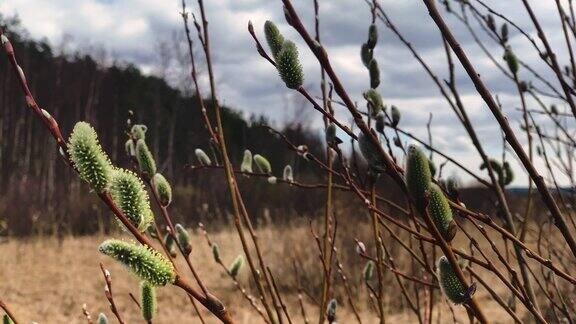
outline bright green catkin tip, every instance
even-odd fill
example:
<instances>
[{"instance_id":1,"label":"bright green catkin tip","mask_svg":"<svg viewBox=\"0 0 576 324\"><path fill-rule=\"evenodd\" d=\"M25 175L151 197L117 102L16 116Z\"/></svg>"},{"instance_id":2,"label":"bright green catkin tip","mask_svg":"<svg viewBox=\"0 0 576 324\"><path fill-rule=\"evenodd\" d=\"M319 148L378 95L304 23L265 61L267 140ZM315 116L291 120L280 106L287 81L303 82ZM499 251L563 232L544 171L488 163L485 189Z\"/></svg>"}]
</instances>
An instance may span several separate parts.
<instances>
[{"instance_id":1,"label":"bright green catkin tip","mask_svg":"<svg viewBox=\"0 0 576 324\"><path fill-rule=\"evenodd\" d=\"M172 189L169 183L164 176L159 173L154 175L152 183L153 183L153 188L155 192L158 197L161 204L164 207L168 206L172 200Z\"/></svg>"},{"instance_id":2,"label":"bright green catkin tip","mask_svg":"<svg viewBox=\"0 0 576 324\"><path fill-rule=\"evenodd\" d=\"M381 95L374 89L369 89L363 93L364 98L368 101L368 106L371 117L375 118L382 110L383 106L383 101Z\"/></svg>"},{"instance_id":3,"label":"bright green catkin tip","mask_svg":"<svg viewBox=\"0 0 576 324\"><path fill-rule=\"evenodd\" d=\"M373 276L374 268L374 262L370 260L370 261L367 262L363 270L363 278L365 281L369 281Z\"/></svg>"},{"instance_id":4,"label":"bright green catkin tip","mask_svg":"<svg viewBox=\"0 0 576 324\"><path fill-rule=\"evenodd\" d=\"M82 179L89 183L93 189L100 193L106 190L108 185L113 168L107 156L104 152L98 140L97 133L91 125L85 122L78 122L75 126L69 140L68 151L71 159L79 173Z\"/></svg>"},{"instance_id":5,"label":"bright green catkin tip","mask_svg":"<svg viewBox=\"0 0 576 324\"><path fill-rule=\"evenodd\" d=\"M364 133L360 133L358 137L359 147L362 155L367 162L371 169L380 172L384 170L385 166L383 158L382 158L378 149L372 142Z\"/></svg>"},{"instance_id":6,"label":"bright green catkin tip","mask_svg":"<svg viewBox=\"0 0 576 324\"><path fill-rule=\"evenodd\" d=\"M144 140L141 139L137 141L136 148L136 158L138 162L139 168L143 175L146 180L150 180L156 172L156 164L152 154Z\"/></svg>"},{"instance_id":7,"label":"bright green catkin tip","mask_svg":"<svg viewBox=\"0 0 576 324\"><path fill-rule=\"evenodd\" d=\"M9 315L5 314L3 316L3 324L12 324L14 323L10 317Z\"/></svg>"},{"instance_id":8,"label":"bright green catkin tip","mask_svg":"<svg viewBox=\"0 0 576 324\"><path fill-rule=\"evenodd\" d=\"M243 255L238 255L231 265L230 264L229 271L230 275L234 278L236 278L244 263L244 259Z\"/></svg>"},{"instance_id":9,"label":"bright green catkin tip","mask_svg":"<svg viewBox=\"0 0 576 324\"><path fill-rule=\"evenodd\" d=\"M418 205L418 208L422 208L424 204L424 194L430 189L431 181L431 174L429 166L429 160L419 148L413 145L408 148L406 174L407 189L415 201Z\"/></svg>"},{"instance_id":10,"label":"bright green catkin tip","mask_svg":"<svg viewBox=\"0 0 576 324\"><path fill-rule=\"evenodd\" d=\"M291 182L293 182L293 171L291 166L290 165L286 165L283 171L283 180Z\"/></svg>"},{"instance_id":11,"label":"bright green catkin tip","mask_svg":"<svg viewBox=\"0 0 576 324\"><path fill-rule=\"evenodd\" d=\"M401 114L399 110L396 106L392 105L391 110L391 123L393 127L396 127L399 123L401 118Z\"/></svg>"},{"instance_id":12,"label":"bright green catkin tip","mask_svg":"<svg viewBox=\"0 0 576 324\"><path fill-rule=\"evenodd\" d=\"M131 134L132 138L136 141L141 140L145 140L145 134L147 130L147 126L143 125L135 124L131 129Z\"/></svg>"},{"instance_id":13,"label":"bright green catkin tip","mask_svg":"<svg viewBox=\"0 0 576 324\"><path fill-rule=\"evenodd\" d=\"M281 50L284 43L284 38L280 32L275 24L271 21L266 21L264 25L264 31L268 45L271 51L274 58L276 58Z\"/></svg>"},{"instance_id":14,"label":"bright green catkin tip","mask_svg":"<svg viewBox=\"0 0 576 324\"><path fill-rule=\"evenodd\" d=\"M113 173L110 183L110 193L115 204L130 221L136 227L142 232L147 229L152 221L152 214L149 202L148 194L142 181L131 171L123 169L116 169Z\"/></svg>"},{"instance_id":15,"label":"bright green catkin tip","mask_svg":"<svg viewBox=\"0 0 576 324\"><path fill-rule=\"evenodd\" d=\"M503 58L506 60L508 67L513 74L515 75L518 73L519 69L519 65L518 60L516 56L510 47L507 47L504 54Z\"/></svg>"},{"instance_id":16,"label":"bright green catkin tip","mask_svg":"<svg viewBox=\"0 0 576 324\"><path fill-rule=\"evenodd\" d=\"M175 226L177 239L180 246L184 252L186 254L190 254L192 250L192 247L189 234L187 230L180 224L176 224Z\"/></svg>"},{"instance_id":17,"label":"bright green catkin tip","mask_svg":"<svg viewBox=\"0 0 576 324\"><path fill-rule=\"evenodd\" d=\"M105 314L104 313L100 313L98 317L97 322L99 324L108 324L108 320Z\"/></svg>"},{"instance_id":18,"label":"bright green catkin tip","mask_svg":"<svg viewBox=\"0 0 576 324\"><path fill-rule=\"evenodd\" d=\"M373 50L367 45L369 44L363 44L361 47L361 51L360 53L362 62L366 68L368 68L371 61L372 61L373 57Z\"/></svg>"},{"instance_id":19,"label":"bright green catkin tip","mask_svg":"<svg viewBox=\"0 0 576 324\"><path fill-rule=\"evenodd\" d=\"M253 172L252 163L252 154L250 150L246 150L244 151L243 160L241 166L241 171L244 172L252 173Z\"/></svg>"},{"instance_id":20,"label":"bright green catkin tip","mask_svg":"<svg viewBox=\"0 0 576 324\"><path fill-rule=\"evenodd\" d=\"M369 71L371 88L376 89L380 84L380 70L377 61L373 58L370 62L368 67Z\"/></svg>"},{"instance_id":21,"label":"bright green catkin tip","mask_svg":"<svg viewBox=\"0 0 576 324\"><path fill-rule=\"evenodd\" d=\"M336 299L331 299L327 307L327 320L330 322L328 323L333 323L336 319L337 303Z\"/></svg>"},{"instance_id":22,"label":"bright green catkin tip","mask_svg":"<svg viewBox=\"0 0 576 324\"><path fill-rule=\"evenodd\" d=\"M217 263L221 263L221 260L219 246L217 244L213 244L212 247L212 252L214 259Z\"/></svg>"},{"instance_id":23,"label":"bright green catkin tip","mask_svg":"<svg viewBox=\"0 0 576 324\"><path fill-rule=\"evenodd\" d=\"M199 148L195 150L195 154L200 164L204 166L206 165L210 166L212 163L210 159L206 153L201 149L200 150Z\"/></svg>"},{"instance_id":24,"label":"bright green catkin tip","mask_svg":"<svg viewBox=\"0 0 576 324\"><path fill-rule=\"evenodd\" d=\"M378 39L378 32L377 27L375 24L371 24L369 28L368 35L368 40L366 44L370 49L374 49L377 43Z\"/></svg>"},{"instance_id":25,"label":"bright green catkin tip","mask_svg":"<svg viewBox=\"0 0 576 324\"><path fill-rule=\"evenodd\" d=\"M128 139L125 144L125 150L127 155L132 157L136 155L136 152L134 142L132 139Z\"/></svg>"},{"instance_id":26,"label":"bright green catkin tip","mask_svg":"<svg viewBox=\"0 0 576 324\"><path fill-rule=\"evenodd\" d=\"M285 83L288 88L292 89L296 89L300 87L303 83L304 78L302 68L298 58L298 51L296 45L291 41L286 40L276 58L277 68L282 79Z\"/></svg>"},{"instance_id":27,"label":"bright green catkin tip","mask_svg":"<svg viewBox=\"0 0 576 324\"><path fill-rule=\"evenodd\" d=\"M436 184L432 183L429 192L429 200L428 211L431 218L445 240L450 241L454 238L457 228L453 220L452 211L448 202L441 189Z\"/></svg>"},{"instance_id":28,"label":"bright green catkin tip","mask_svg":"<svg viewBox=\"0 0 576 324\"><path fill-rule=\"evenodd\" d=\"M255 162L258 169L261 173L271 174L272 172L272 168L270 162L264 157L262 155L256 154L253 158L254 162Z\"/></svg>"},{"instance_id":29,"label":"bright green catkin tip","mask_svg":"<svg viewBox=\"0 0 576 324\"><path fill-rule=\"evenodd\" d=\"M151 321L156 313L156 304L157 306L155 287L146 281L142 281L141 284L141 313L143 318L147 321Z\"/></svg>"},{"instance_id":30,"label":"bright green catkin tip","mask_svg":"<svg viewBox=\"0 0 576 324\"><path fill-rule=\"evenodd\" d=\"M455 304L463 304L466 300L466 289L460 281L448 260L445 256L439 258L437 266L438 270L438 278L441 289L446 298L450 301Z\"/></svg>"},{"instance_id":31,"label":"bright green catkin tip","mask_svg":"<svg viewBox=\"0 0 576 324\"><path fill-rule=\"evenodd\" d=\"M107 240L100 245L99 251L104 254L111 257L122 264L142 280L144 280L156 286L162 286L175 281L175 274L173 266L166 258L156 251L144 246L113 239Z\"/></svg>"}]
</instances>

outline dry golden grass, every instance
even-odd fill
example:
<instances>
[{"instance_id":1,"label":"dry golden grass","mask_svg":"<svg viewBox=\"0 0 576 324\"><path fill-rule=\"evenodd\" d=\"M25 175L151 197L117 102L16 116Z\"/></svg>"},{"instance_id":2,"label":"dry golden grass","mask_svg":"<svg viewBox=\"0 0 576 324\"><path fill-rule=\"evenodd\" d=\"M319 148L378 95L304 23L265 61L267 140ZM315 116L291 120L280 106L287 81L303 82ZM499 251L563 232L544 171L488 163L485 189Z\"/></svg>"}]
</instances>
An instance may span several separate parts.
<instances>
[{"instance_id":1,"label":"dry golden grass","mask_svg":"<svg viewBox=\"0 0 576 324\"><path fill-rule=\"evenodd\" d=\"M138 296L138 283L127 271L110 259L97 253L97 245L109 236L94 236L90 237L67 237L60 241L54 238L40 238L24 240L13 239L0 245L0 294L12 307L24 323L35 321L42 323L87 323L80 310L85 302L94 319L102 311L112 319L104 293L104 284L98 264L102 261L112 274L115 299L123 316L128 323L143 323L137 308L127 294L131 292ZM318 265L315 245L307 226L298 226L287 229L266 228L259 231L264 247L267 259L278 281L283 283L281 288L295 323L303 323L298 306L293 274L290 266L292 257L296 257L301 261L303 274L309 277L308 287L312 290L315 282L321 282L320 272L315 269ZM232 282L224 275L221 268L213 262L211 253L203 237L197 233L192 237L194 262L199 270L200 274L211 290L225 302L238 323L261 323L262 321L235 289ZM155 323L201 323L183 292L175 287L166 287L158 290L159 312ZM354 255L353 246L348 249L341 249L343 263L353 285L358 287L358 295L354 297L361 311L364 323L376 323L376 318L370 310L365 290L359 283L364 262ZM415 316L402 306L403 300L391 273L386 273L389 284L387 299L388 323L416 323ZM211 234L212 239L220 245L224 262L229 264L241 250L236 233L228 231ZM480 288L478 294L480 302L485 306L495 323L508 323L510 317L492 301L487 302L486 292ZM340 304L338 314L340 323L356 323L342 291L338 288ZM440 314L439 323L451 323L453 318L446 304L443 300L437 308ZM349 228L347 237L362 237L361 232L368 229L363 225ZM305 306L309 317L316 322L316 308L308 298ZM240 283L250 289L248 269L244 268L239 277ZM455 307L457 319L465 323L466 317L462 307ZM207 323L218 323L204 312ZM182 258L178 257L180 269L185 269ZM497 285L493 286L498 292L504 291Z\"/></svg>"}]
</instances>

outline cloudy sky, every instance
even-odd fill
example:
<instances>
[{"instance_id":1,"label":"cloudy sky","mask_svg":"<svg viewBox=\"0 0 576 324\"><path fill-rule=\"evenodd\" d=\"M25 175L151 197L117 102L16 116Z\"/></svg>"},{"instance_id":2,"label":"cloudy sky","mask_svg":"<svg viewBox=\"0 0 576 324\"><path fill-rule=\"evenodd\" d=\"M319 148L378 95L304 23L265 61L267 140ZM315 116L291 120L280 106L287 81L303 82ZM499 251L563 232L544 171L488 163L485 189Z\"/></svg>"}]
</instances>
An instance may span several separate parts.
<instances>
[{"instance_id":1,"label":"cloudy sky","mask_svg":"<svg viewBox=\"0 0 576 324\"><path fill-rule=\"evenodd\" d=\"M158 73L160 64L158 50L160 42L170 43L175 32L181 30L180 0L0 0L0 13L4 15L18 15L32 38L46 38L56 47L66 38L73 49L105 48L112 59L135 63L148 73ZM265 114L278 125L297 117L310 122L311 127L320 127L322 118L306 105L300 98L285 88L273 67L257 55L246 28L248 21L252 21L260 36L263 23L269 19L277 22L284 35L298 43L306 77L306 85L313 94L318 94L319 67L314 57L285 21L280 0L207 0L206 4L213 44L215 68L222 101L248 114ZM401 126L421 137L426 138L426 124L429 114L433 114L432 129L436 146L478 173L479 158L463 129L435 86L403 45L379 21L380 39L375 55L382 72L380 91L387 103L397 105L402 113ZM370 15L367 5L361 0L320 0L322 39L329 52L334 66L351 95L361 106L365 105L361 94L369 85L368 75L360 60L359 48L366 38ZM380 2L404 36L410 41L441 79L447 77L446 58L439 34L420 0L381 0ZM517 130L521 116L516 110L520 105L514 84L503 76L477 46L465 27L451 16L446 16L454 31L480 72L482 77L502 102L504 111ZM500 157L502 145L496 122L475 91L468 78L458 64L457 77L460 93L480 136L484 140L489 154ZM565 45L554 1L532 1L532 3L552 43L560 49L558 53L563 64L567 63ZM511 44L517 54L553 83L554 79L529 43L516 30L511 30ZM510 18L537 38L520 1L489 0L488 3L498 10L509 14ZM293 0L309 29L313 27L313 0ZM502 63L502 50L484 34L478 32L496 59ZM525 174L514 161L517 174L515 185L524 185L528 182ZM457 173L464 182L471 180L447 165L446 174ZM188 68L172 67L169 77ZM533 81L533 76L521 70L521 78ZM346 122L349 117L341 108L337 114ZM195 1L188 1L191 10L197 10ZM528 101L531 108L537 108L534 101ZM519 132L519 138L525 143L525 135ZM444 161L436 157L437 164ZM573 129L573 119L568 126Z\"/></svg>"}]
</instances>

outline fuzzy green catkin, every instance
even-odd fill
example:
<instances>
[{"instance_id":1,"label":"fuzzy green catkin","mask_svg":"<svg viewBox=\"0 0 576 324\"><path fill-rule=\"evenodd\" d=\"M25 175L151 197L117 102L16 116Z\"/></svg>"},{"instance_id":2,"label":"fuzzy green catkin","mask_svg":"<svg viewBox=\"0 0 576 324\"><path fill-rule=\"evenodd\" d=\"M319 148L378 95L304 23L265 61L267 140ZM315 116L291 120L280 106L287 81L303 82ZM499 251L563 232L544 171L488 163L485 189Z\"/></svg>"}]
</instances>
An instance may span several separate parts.
<instances>
[{"instance_id":1,"label":"fuzzy green catkin","mask_svg":"<svg viewBox=\"0 0 576 324\"><path fill-rule=\"evenodd\" d=\"M374 49L377 43L378 39L378 32L377 27L374 23L369 26L368 37L367 45L370 49Z\"/></svg>"},{"instance_id":2,"label":"fuzzy green catkin","mask_svg":"<svg viewBox=\"0 0 576 324\"><path fill-rule=\"evenodd\" d=\"M159 199L161 205L164 207L168 206L172 200L172 189L169 183L162 174L156 173L153 178L153 188L156 194Z\"/></svg>"},{"instance_id":3,"label":"fuzzy green catkin","mask_svg":"<svg viewBox=\"0 0 576 324\"><path fill-rule=\"evenodd\" d=\"M441 189L436 184L432 183L429 192L429 199L428 212L435 225L446 241L451 241L454 237L457 229L453 220L452 211L448 202Z\"/></svg>"},{"instance_id":4,"label":"fuzzy green catkin","mask_svg":"<svg viewBox=\"0 0 576 324\"><path fill-rule=\"evenodd\" d=\"M512 183L514 179L514 174L511 167L509 163L505 161L503 164L503 176L504 178L503 183L504 185L508 185Z\"/></svg>"},{"instance_id":5,"label":"fuzzy green catkin","mask_svg":"<svg viewBox=\"0 0 576 324\"><path fill-rule=\"evenodd\" d=\"M146 281L142 281L140 286L141 288L141 312L142 316L146 321L150 322L154 317L156 313L156 304L157 306L155 287Z\"/></svg>"},{"instance_id":6,"label":"fuzzy green catkin","mask_svg":"<svg viewBox=\"0 0 576 324\"><path fill-rule=\"evenodd\" d=\"M208 156L202 149L199 148L195 150L195 154L200 164L204 166L210 166L212 163L209 157Z\"/></svg>"},{"instance_id":7,"label":"fuzzy green catkin","mask_svg":"<svg viewBox=\"0 0 576 324\"><path fill-rule=\"evenodd\" d=\"M281 50L284 43L284 37L280 32L275 24L271 21L266 21L264 25L264 31L266 40L274 58L276 58Z\"/></svg>"},{"instance_id":8,"label":"fuzzy green catkin","mask_svg":"<svg viewBox=\"0 0 576 324\"><path fill-rule=\"evenodd\" d=\"M253 172L252 163L252 154L250 150L246 150L244 151L243 160L241 166L241 172L246 172L251 173Z\"/></svg>"},{"instance_id":9,"label":"fuzzy green catkin","mask_svg":"<svg viewBox=\"0 0 576 324\"><path fill-rule=\"evenodd\" d=\"M373 57L373 50L367 45L369 44L363 44L361 47L361 51L360 53L362 62L366 68L368 68L371 61L372 61Z\"/></svg>"},{"instance_id":10,"label":"fuzzy green catkin","mask_svg":"<svg viewBox=\"0 0 576 324\"><path fill-rule=\"evenodd\" d=\"M392 105L391 108L391 123L393 127L396 127L399 123L401 118L401 114L398 108L394 105Z\"/></svg>"},{"instance_id":11,"label":"fuzzy green catkin","mask_svg":"<svg viewBox=\"0 0 576 324\"><path fill-rule=\"evenodd\" d=\"M152 221L152 214L149 202L148 194L142 181L131 171L123 169L116 169L113 173L110 183L110 193L115 204L130 221L130 222L142 232L146 230Z\"/></svg>"},{"instance_id":12,"label":"fuzzy green catkin","mask_svg":"<svg viewBox=\"0 0 576 324\"><path fill-rule=\"evenodd\" d=\"M14 324L14 323L8 314L4 314L3 317L3 324Z\"/></svg>"},{"instance_id":13,"label":"fuzzy green catkin","mask_svg":"<svg viewBox=\"0 0 576 324\"><path fill-rule=\"evenodd\" d=\"M257 168L261 173L270 174L272 173L272 168L270 163L266 158L259 154L253 155L253 159L256 164Z\"/></svg>"},{"instance_id":14,"label":"fuzzy green catkin","mask_svg":"<svg viewBox=\"0 0 576 324\"><path fill-rule=\"evenodd\" d=\"M290 165L286 165L283 171L283 180L290 182L293 182L293 171L291 166Z\"/></svg>"},{"instance_id":15,"label":"fuzzy green catkin","mask_svg":"<svg viewBox=\"0 0 576 324\"><path fill-rule=\"evenodd\" d=\"M364 281L368 281L373 277L374 267L374 262L370 260L370 261L367 262L363 270L363 277Z\"/></svg>"},{"instance_id":16,"label":"fuzzy green catkin","mask_svg":"<svg viewBox=\"0 0 576 324\"><path fill-rule=\"evenodd\" d=\"M110 179L113 168L111 163L99 143L97 133L91 125L85 122L79 122L75 125L70 137L68 147L68 152L71 160L78 171L82 179L89 183L93 189L100 193L106 190Z\"/></svg>"},{"instance_id":17,"label":"fuzzy green catkin","mask_svg":"<svg viewBox=\"0 0 576 324\"><path fill-rule=\"evenodd\" d=\"M107 316L103 313L100 313L97 319L97 323L100 324L107 324L109 323L108 320Z\"/></svg>"},{"instance_id":18,"label":"fuzzy green catkin","mask_svg":"<svg viewBox=\"0 0 576 324\"><path fill-rule=\"evenodd\" d=\"M145 134L147 130L147 126L138 124L135 124L131 129L131 134L132 138L136 141L141 140L145 140Z\"/></svg>"},{"instance_id":19,"label":"fuzzy green catkin","mask_svg":"<svg viewBox=\"0 0 576 324\"><path fill-rule=\"evenodd\" d=\"M506 177L503 169L501 164L497 161L493 159L489 159L488 162L492 170L497 174L498 178L498 180L501 186L504 186L506 181L505 177ZM480 170L482 170L487 169L487 165L484 161L480 166Z\"/></svg>"},{"instance_id":20,"label":"fuzzy green catkin","mask_svg":"<svg viewBox=\"0 0 576 324\"><path fill-rule=\"evenodd\" d=\"M185 254L190 254L192 250L192 247L189 234L187 230L180 224L176 224L175 226L178 242Z\"/></svg>"},{"instance_id":21,"label":"fuzzy green catkin","mask_svg":"<svg viewBox=\"0 0 576 324\"><path fill-rule=\"evenodd\" d=\"M221 263L221 260L219 246L217 244L213 244L212 247L212 252L214 259L217 263Z\"/></svg>"},{"instance_id":22,"label":"fuzzy green catkin","mask_svg":"<svg viewBox=\"0 0 576 324\"><path fill-rule=\"evenodd\" d=\"M337 303L336 299L331 299L327 307L327 319L329 323L331 323L335 322L336 319Z\"/></svg>"},{"instance_id":23,"label":"fuzzy green catkin","mask_svg":"<svg viewBox=\"0 0 576 324\"><path fill-rule=\"evenodd\" d=\"M132 139L128 139L125 144L125 150L127 155L131 157L133 157L137 154L136 153L134 142Z\"/></svg>"},{"instance_id":24,"label":"fuzzy green catkin","mask_svg":"<svg viewBox=\"0 0 576 324\"><path fill-rule=\"evenodd\" d=\"M145 179L149 180L153 177L156 172L156 163L153 156L144 140L141 139L136 142L136 158L141 172Z\"/></svg>"},{"instance_id":25,"label":"fuzzy green catkin","mask_svg":"<svg viewBox=\"0 0 576 324\"><path fill-rule=\"evenodd\" d=\"M277 68L282 79L285 83L288 88L292 89L296 89L300 87L303 83L304 78L301 64L300 64L298 56L298 51L296 45L292 41L286 40L283 45L282 48L278 54L276 59L277 61Z\"/></svg>"},{"instance_id":26,"label":"fuzzy green catkin","mask_svg":"<svg viewBox=\"0 0 576 324\"><path fill-rule=\"evenodd\" d=\"M518 60L516 56L510 47L507 47L504 54L503 58L506 60L508 67L512 73L512 74L516 75L518 73L519 69L519 65Z\"/></svg>"},{"instance_id":27,"label":"fuzzy green catkin","mask_svg":"<svg viewBox=\"0 0 576 324\"><path fill-rule=\"evenodd\" d=\"M369 64L368 68L369 70L370 80L370 84L372 89L376 89L380 84L380 70L377 62L376 59L372 59Z\"/></svg>"},{"instance_id":28,"label":"fuzzy green catkin","mask_svg":"<svg viewBox=\"0 0 576 324\"><path fill-rule=\"evenodd\" d=\"M382 110L383 106L383 101L381 95L374 89L369 89L363 93L364 98L365 98L368 103L368 106L371 117L375 118Z\"/></svg>"},{"instance_id":29,"label":"fuzzy green catkin","mask_svg":"<svg viewBox=\"0 0 576 324\"><path fill-rule=\"evenodd\" d=\"M407 159L406 174L407 189L417 204L419 209L423 208L424 204L424 194L430 189L431 181L431 172L429 166L429 160L419 148L411 144L408 149Z\"/></svg>"},{"instance_id":30,"label":"fuzzy green catkin","mask_svg":"<svg viewBox=\"0 0 576 324\"><path fill-rule=\"evenodd\" d=\"M229 268L229 272L232 277L235 278L236 278L244 263L244 259L243 255L238 255L230 266Z\"/></svg>"},{"instance_id":31,"label":"fuzzy green catkin","mask_svg":"<svg viewBox=\"0 0 576 324\"><path fill-rule=\"evenodd\" d=\"M139 245L118 240L110 239L102 243L99 248L99 252L111 257L122 264L142 280L147 281L156 286L163 286L169 283L173 283L175 279L175 274L173 266L166 258L156 251L143 245Z\"/></svg>"},{"instance_id":32,"label":"fuzzy green catkin","mask_svg":"<svg viewBox=\"0 0 576 324\"><path fill-rule=\"evenodd\" d=\"M447 258L443 256L439 258L437 266L438 272L438 278L441 290L448 300L455 304L463 304L466 300L466 290L464 286L459 279Z\"/></svg>"},{"instance_id":33,"label":"fuzzy green catkin","mask_svg":"<svg viewBox=\"0 0 576 324\"><path fill-rule=\"evenodd\" d=\"M364 158L372 169L379 172L384 170L385 166L384 161L378 149L368 137L364 133L360 133L358 137L358 141L360 150Z\"/></svg>"}]
</instances>

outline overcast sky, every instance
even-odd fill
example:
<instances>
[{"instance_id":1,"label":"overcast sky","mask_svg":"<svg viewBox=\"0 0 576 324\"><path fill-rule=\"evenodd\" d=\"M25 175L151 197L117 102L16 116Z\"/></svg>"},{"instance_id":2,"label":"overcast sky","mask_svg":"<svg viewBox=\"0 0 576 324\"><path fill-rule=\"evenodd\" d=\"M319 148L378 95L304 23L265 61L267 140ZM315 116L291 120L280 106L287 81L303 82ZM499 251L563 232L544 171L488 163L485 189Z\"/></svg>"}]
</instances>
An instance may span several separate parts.
<instances>
[{"instance_id":1,"label":"overcast sky","mask_svg":"<svg viewBox=\"0 0 576 324\"><path fill-rule=\"evenodd\" d=\"M158 44L163 41L170 43L175 31L181 31L180 0L0 0L0 13L7 16L17 14L33 39L47 38L53 45L59 45L64 37L69 38L71 48L103 47L110 53L110 57L122 61L135 63L148 73L159 73ZM312 127L320 128L322 118L310 108L297 109L304 102L284 86L273 67L257 54L245 27L250 19L260 35L264 21L270 19L277 22L284 35L298 44L305 72L306 85L314 95L318 95L319 68L314 57L285 21L280 0L206 0L213 47L215 68L222 102L244 112L246 116L253 113L266 115L277 125L290 120L296 115L310 122ZM381 68L382 80L379 90L385 99L385 103L397 105L402 113L401 126L425 138L428 113L433 113L432 129L436 146L477 172L480 162L477 154L446 102L441 98L438 90L407 50L380 21L379 28L381 37L374 54ZM366 38L370 15L367 5L361 0L320 0L322 40L327 48L335 69L351 95L361 106L365 105L361 94L369 85L368 75L359 58L359 48ZM446 58L439 34L420 0L380 0L381 4L388 12L400 31L415 47L440 78L447 78ZM463 25L443 12L486 82L503 103L504 112L517 130L520 121L519 114L516 110L520 104L514 85L498 71L481 51ZM490 155L501 156L500 133L493 118L458 64L457 77L460 93L480 136L484 141ZM552 43L558 47L562 64L566 63L565 48L554 1L533 0L532 3ZM556 84L552 75L540 61L532 46L516 31L511 29L511 44L521 59L532 64L542 75ZM489 4L506 13L519 25L537 37L520 1L489 0ZM313 28L313 0L293 0L308 27ZM496 59L503 63L501 49L484 34L479 32ZM526 185L527 177L514 160L517 176L514 185ZM349 120L344 110L339 108L338 115L345 120ZM521 70L521 78L533 80L531 75ZM188 1L191 10L196 11L196 1ZM454 167L446 167L445 174L456 172ZM457 173L463 181L471 180L461 173ZM525 143L525 134L519 133L519 138ZM536 108L534 101L528 101L532 108ZM176 74L173 66L168 75ZM444 161L436 156L436 164ZM573 120L568 125L573 130ZM180 72L188 69L177 67Z\"/></svg>"}]
</instances>

